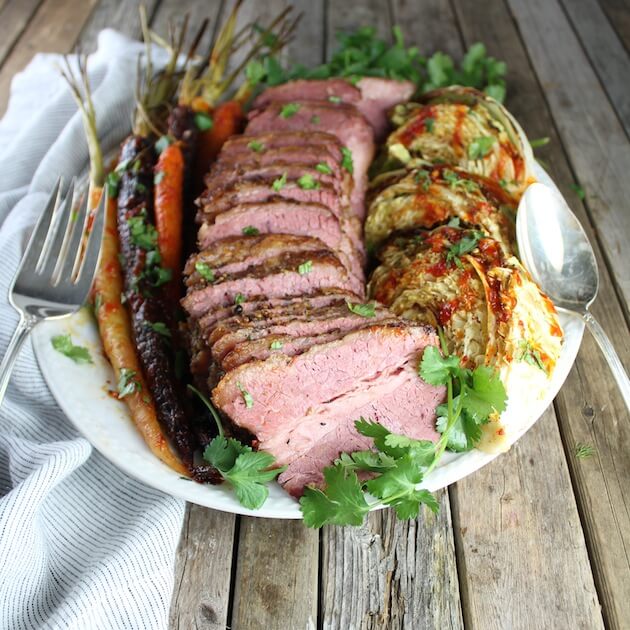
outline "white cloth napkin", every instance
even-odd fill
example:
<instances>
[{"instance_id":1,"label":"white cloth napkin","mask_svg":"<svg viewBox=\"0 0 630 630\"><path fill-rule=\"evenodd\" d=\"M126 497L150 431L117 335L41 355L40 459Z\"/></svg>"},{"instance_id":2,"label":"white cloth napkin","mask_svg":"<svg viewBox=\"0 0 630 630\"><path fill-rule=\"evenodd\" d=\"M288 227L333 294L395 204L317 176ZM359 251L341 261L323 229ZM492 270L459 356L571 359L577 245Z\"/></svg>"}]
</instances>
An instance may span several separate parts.
<instances>
[{"instance_id":1,"label":"white cloth napkin","mask_svg":"<svg viewBox=\"0 0 630 630\"><path fill-rule=\"evenodd\" d=\"M13 630L49 628L104 629L166 628L173 581L174 555L183 519L184 503L128 477L99 455L68 421L51 396L40 373L31 346L26 343L18 361L0 413L0 628ZM14 78L8 111L0 124L0 350L3 354L18 318L6 300L7 290L33 225L58 175L69 178L86 169L88 157L81 120L66 84L60 78L55 64L61 61L57 55L37 55L25 70ZM97 52L91 56L88 66L97 113L99 132L105 152L114 147L128 134L134 99L135 67L140 45L108 29L100 34Z\"/></svg>"}]
</instances>

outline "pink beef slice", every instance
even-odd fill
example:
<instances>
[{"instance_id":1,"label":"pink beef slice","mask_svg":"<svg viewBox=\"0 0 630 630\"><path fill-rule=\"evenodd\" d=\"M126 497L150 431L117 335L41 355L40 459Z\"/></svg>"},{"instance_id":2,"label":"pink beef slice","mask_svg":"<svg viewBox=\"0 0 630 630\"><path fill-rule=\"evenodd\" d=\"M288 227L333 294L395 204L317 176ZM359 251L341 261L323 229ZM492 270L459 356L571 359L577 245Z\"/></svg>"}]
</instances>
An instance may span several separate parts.
<instances>
[{"instance_id":1,"label":"pink beef slice","mask_svg":"<svg viewBox=\"0 0 630 630\"><path fill-rule=\"evenodd\" d=\"M271 298L301 295L323 288L339 288L353 291L356 287L356 281L346 270L335 255L328 251L289 254L281 260L259 266L241 273L218 278L213 282L199 283L188 288L187 294L182 300L182 305L191 317L198 318L215 309L233 304L237 295L265 295ZM305 253L312 265L309 273L299 273L298 266L307 261Z\"/></svg>"},{"instance_id":2,"label":"pink beef slice","mask_svg":"<svg viewBox=\"0 0 630 630\"><path fill-rule=\"evenodd\" d=\"M257 97L253 104L253 109L262 109L273 101L288 102L305 100L322 101L328 101L340 99L343 103L355 104L359 103L362 97L361 91L343 78L328 79L311 80L305 79L292 81L276 86L268 88Z\"/></svg>"},{"instance_id":3,"label":"pink beef slice","mask_svg":"<svg viewBox=\"0 0 630 630\"><path fill-rule=\"evenodd\" d=\"M372 77L364 77L357 84L362 96L361 100L357 105L358 109L363 114L373 127L376 139L379 143L385 140L389 130L388 111L397 104L408 101L415 92L415 85L409 81L401 81Z\"/></svg>"},{"instance_id":4,"label":"pink beef slice","mask_svg":"<svg viewBox=\"0 0 630 630\"><path fill-rule=\"evenodd\" d=\"M280 465L290 465L283 478L293 494L300 494L305 483L321 481L321 468L330 464L339 453L369 446L368 442L357 436L352 424L360 415L381 421L392 430L416 438L435 439L435 409L444 398L445 388L428 385L417 376L416 367L426 345L437 345L437 334L429 327L399 322L376 324L350 333L339 340L314 346L301 354L291 357L274 354L265 360L247 363L227 373L212 392L213 403L231 418L233 422L256 435L260 448L273 454ZM241 391L248 391L254 404L248 409ZM297 483L292 483L294 461L299 474ZM311 454L318 463L310 467L304 465ZM311 471L317 468L318 476Z\"/></svg>"},{"instance_id":5,"label":"pink beef slice","mask_svg":"<svg viewBox=\"0 0 630 630\"><path fill-rule=\"evenodd\" d=\"M357 235L345 221L342 224L329 208L321 204L313 203L309 204L281 200L259 203L246 203L238 205L216 216L213 223L205 223L201 225L198 235L198 244L200 249L210 249L217 241L242 234L243 229L254 227L262 234L278 233L291 234L298 236L312 236L318 238L329 247L339 253L346 268L350 270L359 285L355 289L361 296L364 292L364 275L363 271L364 251L360 249Z\"/></svg>"},{"instance_id":6,"label":"pink beef slice","mask_svg":"<svg viewBox=\"0 0 630 630\"><path fill-rule=\"evenodd\" d=\"M283 103L273 102L260 112L254 112L246 129L247 134L261 134L276 130L281 131L324 131L335 135L344 147L348 148L352 154L354 185L351 204L354 212L362 219L365 215L365 206L364 201L367 184L367 172L375 152L374 138L371 126L354 106L342 103L335 104L318 101L308 101L302 100L295 104L300 108L287 118L282 116Z\"/></svg>"}]
</instances>

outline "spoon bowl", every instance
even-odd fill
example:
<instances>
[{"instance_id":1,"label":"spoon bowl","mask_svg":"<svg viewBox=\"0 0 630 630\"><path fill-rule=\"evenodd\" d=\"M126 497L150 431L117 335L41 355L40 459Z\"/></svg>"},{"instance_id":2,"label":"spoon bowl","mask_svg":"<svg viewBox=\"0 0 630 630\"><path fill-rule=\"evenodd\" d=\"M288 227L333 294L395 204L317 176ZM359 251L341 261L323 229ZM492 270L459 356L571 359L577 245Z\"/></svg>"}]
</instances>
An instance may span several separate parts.
<instances>
[{"instance_id":1,"label":"spoon bowl","mask_svg":"<svg viewBox=\"0 0 630 630\"><path fill-rule=\"evenodd\" d=\"M595 338L608 362L628 409L630 409L630 382L620 359L606 333L588 309L597 296L599 281L598 267L593 249L583 228L560 193L541 183L533 183L526 190L519 204L516 225L517 241L521 260L534 279L557 307L574 313L582 317Z\"/></svg>"}]
</instances>

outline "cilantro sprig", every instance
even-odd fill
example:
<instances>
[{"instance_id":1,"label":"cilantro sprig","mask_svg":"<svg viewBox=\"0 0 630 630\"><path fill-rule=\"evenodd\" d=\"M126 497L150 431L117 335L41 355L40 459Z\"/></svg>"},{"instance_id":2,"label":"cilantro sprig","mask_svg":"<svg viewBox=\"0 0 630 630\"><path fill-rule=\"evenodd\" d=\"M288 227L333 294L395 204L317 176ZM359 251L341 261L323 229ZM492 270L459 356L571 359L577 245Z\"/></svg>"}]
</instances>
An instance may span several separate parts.
<instances>
[{"instance_id":1,"label":"cilantro sprig","mask_svg":"<svg viewBox=\"0 0 630 630\"><path fill-rule=\"evenodd\" d=\"M76 345L73 343L70 334L62 334L51 337L51 343L54 349L67 357L77 364L85 364L94 363L88 349L82 346Z\"/></svg>"},{"instance_id":2,"label":"cilantro sprig","mask_svg":"<svg viewBox=\"0 0 630 630\"><path fill-rule=\"evenodd\" d=\"M206 447L202 457L219 472L223 479L232 486L239 502L245 507L252 510L259 509L265 502L269 494L268 483L275 479L277 475L284 471L286 467L271 468L275 463L275 458L271 454L261 451L255 451L250 447L231 437L226 437L223 428L219 415L207 398L192 385L188 385L189 389L194 392L209 410L217 426L218 434Z\"/></svg>"},{"instance_id":3,"label":"cilantro sprig","mask_svg":"<svg viewBox=\"0 0 630 630\"><path fill-rule=\"evenodd\" d=\"M444 336L440 330L441 351L432 345L425 349L418 371L421 378L431 385L446 385L447 395L446 403L438 407L438 431L441 435L437 443L426 440L418 440L392 433L383 425L362 418L354 423L359 434L373 439L374 449L342 454L331 466L324 469L324 489L307 486L300 502L305 524L311 527L320 527L326 524L347 525L360 525L370 509L378 505L392 506L400 520L415 518L423 504L436 513L439 508L438 502L429 491L420 487L424 479L436 466L446 450L462 451L472 449L481 437L481 426L488 421L491 415L505 410L506 391L497 374L490 368L481 366L471 370L463 367L459 358L448 353ZM368 480L360 481L358 471L371 474ZM368 499L365 492L375 499Z\"/></svg>"}]
</instances>

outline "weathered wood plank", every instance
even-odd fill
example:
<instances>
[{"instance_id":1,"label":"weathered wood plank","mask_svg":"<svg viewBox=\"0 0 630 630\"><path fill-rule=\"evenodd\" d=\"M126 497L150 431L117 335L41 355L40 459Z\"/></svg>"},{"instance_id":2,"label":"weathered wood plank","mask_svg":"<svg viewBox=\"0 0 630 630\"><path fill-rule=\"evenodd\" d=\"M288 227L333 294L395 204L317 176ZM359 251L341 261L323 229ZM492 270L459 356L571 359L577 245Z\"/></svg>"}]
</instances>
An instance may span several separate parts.
<instances>
[{"instance_id":1,"label":"weathered wood plank","mask_svg":"<svg viewBox=\"0 0 630 630\"><path fill-rule=\"evenodd\" d=\"M318 532L306 528L301 521L283 521L246 517L242 517L241 521L231 627L236 629L259 630L314 630L317 624Z\"/></svg>"},{"instance_id":2,"label":"weathered wood plank","mask_svg":"<svg viewBox=\"0 0 630 630\"><path fill-rule=\"evenodd\" d=\"M630 441L630 424L623 403L610 378L607 366L592 339L587 335L580 351L576 364L556 401L556 407L585 531L604 615L610 628L622 628L624 620L630 618L630 571L627 550L630 545L630 528L628 500L623 491L630 478L630 462L627 454ZM584 225L596 250L601 276L600 296L593 307L594 313L610 334L625 364L630 364L630 339L622 311L583 204L571 188L574 178L540 86L508 10L500 0L488 3L482 17L468 3L458 0L455 4L466 41L471 42L485 37L489 53L508 62L508 106L523 125L530 137L550 136L550 143L539 152L549 166L551 175ZM577 441L595 446L599 455L592 461L575 460L574 452Z\"/></svg>"},{"instance_id":3,"label":"weathered wood plank","mask_svg":"<svg viewBox=\"0 0 630 630\"><path fill-rule=\"evenodd\" d=\"M550 410L509 452L477 474L460 481L454 491L454 517L459 536L457 540L464 615L466 628L488 630L539 628L565 628L591 630L604 627L575 502L553 412Z\"/></svg>"},{"instance_id":4,"label":"weathered wood plank","mask_svg":"<svg viewBox=\"0 0 630 630\"><path fill-rule=\"evenodd\" d=\"M627 0L600 0L600 3L610 22L620 38L624 43L626 50L630 52L630 2Z\"/></svg>"},{"instance_id":5,"label":"weathered wood plank","mask_svg":"<svg viewBox=\"0 0 630 630\"><path fill-rule=\"evenodd\" d=\"M324 628L336 629L355 628L462 628L462 621L448 495L440 492L441 509L438 517L424 512L416 521L398 522L391 510L384 510L370 514L365 525L359 528L324 528L322 542L322 610L320 614ZM336 46L334 33L364 25L374 25L381 36L390 38L392 22L383 2L371 1L355 5L336 3L328 4L327 27L328 56ZM409 42L416 39L416 32L412 28L424 28L424 24L414 18L406 34ZM423 11L415 3L409 15ZM417 39L423 39L420 32Z\"/></svg>"},{"instance_id":6,"label":"weathered wood plank","mask_svg":"<svg viewBox=\"0 0 630 630\"><path fill-rule=\"evenodd\" d=\"M83 26L87 20L98 0L46 0L41 6L6 59L0 71L0 116L4 113L8 99L10 82L14 74L18 72L24 68L36 52L50 52L65 53L71 51Z\"/></svg>"},{"instance_id":7,"label":"weathered wood plank","mask_svg":"<svg viewBox=\"0 0 630 630\"><path fill-rule=\"evenodd\" d=\"M236 517L232 514L212 510L188 503L181 537L177 552L175 570L175 585L171 603L169 627L175 630L187 630L194 627L199 630L224 630L228 623L228 617L230 586Z\"/></svg>"},{"instance_id":8,"label":"weathered wood plank","mask_svg":"<svg viewBox=\"0 0 630 630\"><path fill-rule=\"evenodd\" d=\"M393 511L388 509L370 514L365 524L358 528L325 527L323 532L322 583L322 625L324 629L354 629L407 628L415 630L455 628L463 628L448 495L444 490L438 493L440 510L437 516L426 510L418 519L405 522L398 521Z\"/></svg>"},{"instance_id":9,"label":"weathered wood plank","mask_svg":"<svg viewBox=\"0 0 630 630\"><path fill-rule=\"evenodd\" d=\"M630 57L607 18L597 0L561 0L566 15L581 40L585 52L595 69L601 81L603 87L611 101L625 129L626 133L630 135L630 89L628 89L628 76L630 72Z\"/></svg>"},{"instance_id":10,"label":"weathered wood plank","mask_svg":"<svg viewBox=\"0 0 630 630\"><path fill-rule=\"evenodd\" d=\"M517 21L527 50L540 81L576 176L586 193L586 200L607 260L623 298L627 316L630 303L630 257L626 256L627 236L630 232L630 213L626 212L628 190L627 183L630 170L630 144L616 115L600 83L564 13L556 0L507 0Z\"/></svg>"},{"instance_id":11,"label":"weathered wood plank","mask_svg":"<svg viewBox=\"0 0 630 630\"><path fill-rule=\"evenodd\" d=\"M5 6L5 2L0 2L0 67L16 42L22 34L28 23L43 0L24 0L10 2Z\"/></svg>"},{"instance_id":12,"label":"weathered wood plank","mask_svg":"<svg viewBox=\"0 0 630 630\"><path fill-rule=\"evenodd\" d=\"M115 29L132 38L138 39L141 35L139 8L142 3L145 7L149 21L159 0L99 0L98 4L82 30L77 45L81 52L88 53L96 50L98 33L105 28Z\"/></svg>"}]
</instances>

